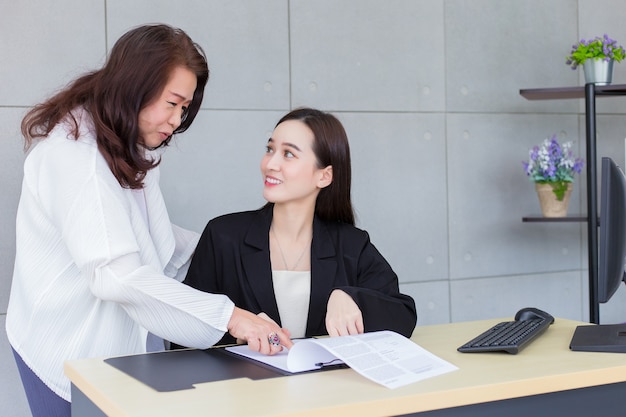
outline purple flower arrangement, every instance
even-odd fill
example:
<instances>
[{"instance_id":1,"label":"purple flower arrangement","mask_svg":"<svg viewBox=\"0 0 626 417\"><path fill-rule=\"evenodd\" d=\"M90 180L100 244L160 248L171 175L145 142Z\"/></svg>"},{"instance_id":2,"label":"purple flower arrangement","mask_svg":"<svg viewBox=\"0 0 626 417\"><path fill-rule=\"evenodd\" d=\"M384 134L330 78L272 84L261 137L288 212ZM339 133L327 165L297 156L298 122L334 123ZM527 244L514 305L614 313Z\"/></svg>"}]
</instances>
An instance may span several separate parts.
<instances>
[{"instance_id":1,"label":"purple flower arrangement","mask_svg":"<svg viewBox=\"0 0 626 417\"><path fill-rule=\"evenodd\" d=\"M573 142L566 142L561 145L558 143L556 133L549 139L546 138L540 146L534 146L529 152L529 158L528 162L523 162L525 172L532 182L543 184L550 184L558 200L562 200L569 183L573 182L575 173L581 173L584 162L582 159L574 157L571 149Z\"/></svg>"},{"instance_id":2,"label":"purple flower arrangement","mask_svg":"<svg viewBox=\"0 0 626 417\"><path fill-rule=\"evenodd\" d=\"M606 34L602 37L598 37L588 40L581 39L578 43L573 45L569 56L566 57L566 64L570 66L574 70L579 66L589 59L601 59L607 61L613 60L620 63L625 57L625 53L624 48Z\"/></svg>"}]
</instances>

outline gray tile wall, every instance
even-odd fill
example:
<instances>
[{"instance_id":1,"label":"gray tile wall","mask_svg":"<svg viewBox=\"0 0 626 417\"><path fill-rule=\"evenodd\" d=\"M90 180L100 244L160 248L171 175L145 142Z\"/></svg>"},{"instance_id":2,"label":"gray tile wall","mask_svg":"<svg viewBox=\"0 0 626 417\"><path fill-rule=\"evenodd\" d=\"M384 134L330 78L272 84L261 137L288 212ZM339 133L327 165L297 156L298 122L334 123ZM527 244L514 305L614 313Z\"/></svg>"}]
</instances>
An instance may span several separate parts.
<instances>
[{"instance_id":1,"label":"gray tile wall","mask_svg":"<svg viewBox=\"0 0 626 417\"><path fill-rule=\"evenodd\" d=\"M258 166L265 141L279 117L293 107L307 105L335 112L348 129L353 153L353 195L359 222L400 275L403 291L416 297L420 325L507 316L526 305L541 307L559 317L581 320L588 319L586 225L521 223L522 216L540 212L536 196L521 167L529 148L554 132L574 141L577 154L584 156L584 106L581 100L527 101L519 95L519 89L583 85L582 73L570 70L563 61L576 40L606 33L626 44L626 11L621 0L315 0L210 0L186 4L159 0L64 0L33 2L18 0L0 5L0 144L0 181L3 197L0 201L0 323L3 329L14 258L14 218L19 196L23 157L19 123L26 109L83 72L100 66L113 42L129 28L143 23L164 22L184 28L207 52L212 73L202 110L191 129L175 141L163 160L162 187L175 223L200 231L208 219L223 213L257 207L263 204ZM611 156L624 167L626 98L598 99L598 156ZM0 333L0 402L6 415L26 416L28 411L4 331ZM621 289L616 299L600 309L603 323L626 320L626 291ZM577 181L570 212L585 212L585 176ZM626 83L626 65L616 65L613 83Z\"/></svg>"}]
</instances>

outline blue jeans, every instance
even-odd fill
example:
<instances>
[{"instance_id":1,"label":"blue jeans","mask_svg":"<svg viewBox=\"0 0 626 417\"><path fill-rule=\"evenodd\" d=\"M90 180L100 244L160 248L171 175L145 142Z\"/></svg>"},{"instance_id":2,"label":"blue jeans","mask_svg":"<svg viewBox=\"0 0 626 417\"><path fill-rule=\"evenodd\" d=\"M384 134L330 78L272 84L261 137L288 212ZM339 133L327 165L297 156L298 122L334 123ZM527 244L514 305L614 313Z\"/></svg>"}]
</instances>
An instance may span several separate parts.
<instances>
[{"instance_id":1,"label":"blue jeans","mask_svg":"<svg viewBox=\"0 0 626 417\"><path fill-rule=\"evenodd\" d=\"M20 356L12 349L31 411L33 417L71 417L71 403L65 400L56 394L46 385L36 375L24 362Z\"/></svg>"}]
</instances>

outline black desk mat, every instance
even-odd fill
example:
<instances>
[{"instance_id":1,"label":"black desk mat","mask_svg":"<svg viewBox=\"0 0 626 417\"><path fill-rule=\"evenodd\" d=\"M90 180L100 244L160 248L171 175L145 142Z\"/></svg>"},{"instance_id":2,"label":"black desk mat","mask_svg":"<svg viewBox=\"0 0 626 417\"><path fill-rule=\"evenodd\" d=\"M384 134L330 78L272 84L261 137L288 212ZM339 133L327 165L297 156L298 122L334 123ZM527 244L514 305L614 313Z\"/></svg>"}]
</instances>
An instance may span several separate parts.
<instances>
[{"instance_id":1,"label":"black desk mat","mask_svg":"<svg viewBox=\"0 0 626 417\"><path fill-rule=\"evenodd\" d=\"M158 391L163 392L189 389L194 388L193 384L239 378L249 378L254 380L278 377L291 374L268 366L260 366L260 363L242 359L220 348L214 348L205 350L179 350L105 359L105 362Z\"/></svg>"}]
</instances>

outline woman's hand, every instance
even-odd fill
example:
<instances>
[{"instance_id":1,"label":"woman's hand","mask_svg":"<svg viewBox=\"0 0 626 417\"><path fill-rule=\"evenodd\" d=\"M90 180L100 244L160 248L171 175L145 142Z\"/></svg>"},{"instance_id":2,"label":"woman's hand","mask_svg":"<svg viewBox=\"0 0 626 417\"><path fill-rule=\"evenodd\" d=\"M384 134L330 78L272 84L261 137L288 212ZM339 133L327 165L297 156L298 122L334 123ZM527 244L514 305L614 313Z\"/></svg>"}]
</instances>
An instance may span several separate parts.
<instances>
[{"instance_id":1,"label":"woman's hand","mask_svg":"<svg viewBox=\"0 0 626 417\"><path fill-rule=\"evenodd\" d=\"M280 328L275 322L266 316L269 320L258 316L248 311L235 307L232 315L227 327L230 334L237 339L247 342L250 349L266 355L273 355L282 351L283 346L289 349L293 346L289 332ZM276 336L280 344L273 344L270 339L276 340Z\"/></svg>"},{"instance_id":2,"label":"woman's hand","mask_svg":"<svg viewBox=\"0 0 626 417\"><path fill-rule=\"evenodd\" d=\"M350 296L343 291L336 289L330 295L327 305L327 312L325 322L329 336L353 335L363 333L364 329L362 313L358 306Z\"/></svg>"},{"instance_id":3,"label":"woman's hand","mask_svg":"<svg viewBox=\"0 0 626 417\"><path fill-rule=\"evenodd\" d=\"M261 312L257 314L257 316L270 322L278 326L278 324L265 313ZM282 328L282 331L290 337L291 337L290 333L288 329ZM247 342L246 341L242 339L238 339L235 341L239 344L243 344Z\"/></svg>"}]
</instances>

